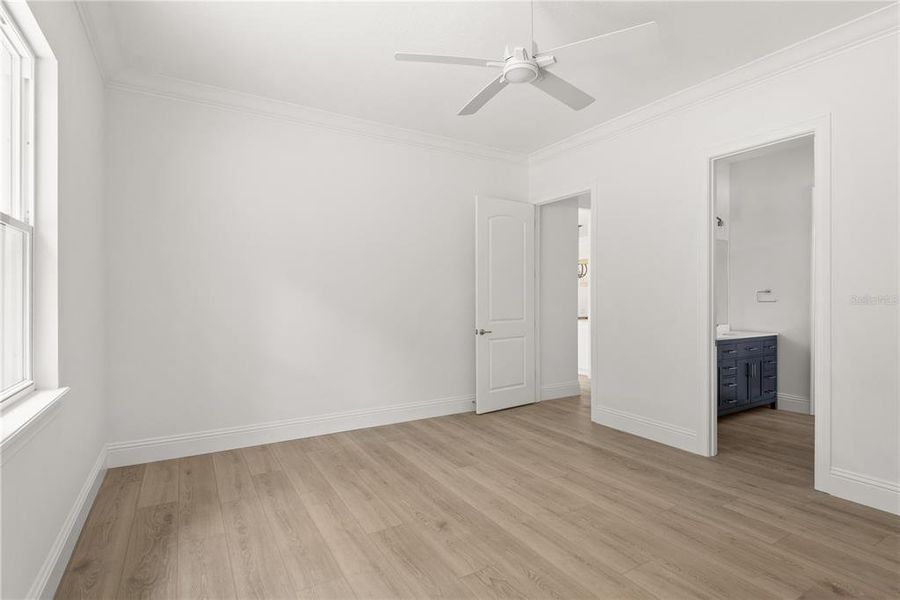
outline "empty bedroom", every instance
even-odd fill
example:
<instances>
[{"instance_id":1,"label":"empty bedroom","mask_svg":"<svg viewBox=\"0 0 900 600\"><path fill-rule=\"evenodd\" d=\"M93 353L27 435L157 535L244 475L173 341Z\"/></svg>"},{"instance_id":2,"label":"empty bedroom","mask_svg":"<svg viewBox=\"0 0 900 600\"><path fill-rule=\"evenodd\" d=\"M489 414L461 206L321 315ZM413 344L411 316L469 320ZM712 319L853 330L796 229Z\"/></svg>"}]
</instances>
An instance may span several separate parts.
<instances>
[{"instance_id":1,"label":"empty bedroom","mask_svg":"<svg viewBox=\"0 0 900 600\"><path fill-rule=\"evenodd\" d=\"M900 598L900 4L882 1L162 1L0 1L0 597L5 599L568 598L875 598Z\"/></svg>"}]
</instances>

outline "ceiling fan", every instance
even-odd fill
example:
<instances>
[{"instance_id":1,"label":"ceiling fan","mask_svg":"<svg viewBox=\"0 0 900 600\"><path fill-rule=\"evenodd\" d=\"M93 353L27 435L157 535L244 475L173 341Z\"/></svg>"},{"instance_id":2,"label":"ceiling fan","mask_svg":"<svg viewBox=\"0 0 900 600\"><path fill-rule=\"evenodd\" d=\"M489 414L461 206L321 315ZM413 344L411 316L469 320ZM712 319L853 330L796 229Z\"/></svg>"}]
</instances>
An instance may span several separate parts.
<instances>
[{"instance_id":1,"label":"ceiling fan","mask_svg":"<svg viewBox=\"0 0 900 600\"><path fill-rule=\"evenodd\" d=\"M509 84L522 84L529 83L575 110L581 110L595 101L593 97L547 70L557 62L556 53L587 44L603 45L607 51L639 51L642 47L654 44L657 39L657 24L652 21L591 37L543 51L538 52L533 39L533 5L532 1L532 28L531 53L523 47L506 48L503 59L491 59L399 52L395 53L395 60L402 61L454 64L502 69L501 73L476 95L457 113L462 116L474 114Z\"/></svg>"}]
</instances>

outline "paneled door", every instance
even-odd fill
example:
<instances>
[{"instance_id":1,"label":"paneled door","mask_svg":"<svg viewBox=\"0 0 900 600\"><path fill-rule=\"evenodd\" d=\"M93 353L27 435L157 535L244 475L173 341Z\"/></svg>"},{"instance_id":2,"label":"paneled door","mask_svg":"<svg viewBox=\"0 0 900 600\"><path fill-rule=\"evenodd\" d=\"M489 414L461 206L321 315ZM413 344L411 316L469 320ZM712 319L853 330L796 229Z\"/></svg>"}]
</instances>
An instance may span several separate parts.
<instances>
[{"instance_id":1,"label":"paneled door","mask_svg":"<svg viewBox=\"0 0 900 600\"><path fill-rule=\"evenodd\" d=\"M535 338L534 305L535 296L534 247L535 206L530 204L488 197L477 197L476 202L476 410L479 414L531 403L537 400L535 388Z\"/></svg>"}]
</instances>

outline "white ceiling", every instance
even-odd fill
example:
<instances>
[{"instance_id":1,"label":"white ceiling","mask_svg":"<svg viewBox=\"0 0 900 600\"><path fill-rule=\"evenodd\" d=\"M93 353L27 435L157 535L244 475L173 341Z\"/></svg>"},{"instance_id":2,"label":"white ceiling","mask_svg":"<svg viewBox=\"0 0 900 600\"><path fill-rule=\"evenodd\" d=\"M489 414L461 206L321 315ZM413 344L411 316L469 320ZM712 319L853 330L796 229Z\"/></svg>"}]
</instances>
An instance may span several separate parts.
<instances>
[{"instance_id":1,"label":"white ceiling","mask_svg":"<svg viewBox=\"0 0 900 600\"><path fill-rule=\"evenodd\" d=\"M496 74L494 70L466 66L399 63L392 58L395 50L500 58L505 44L528 46L531 7L525 2L295 2L148 2L90 2L83 5L95 24L96 44L110 79L122 68L179 78L518 152L532 151L879 8L884 2L833 1L757 2L536 2L534 6L534 37L540 48L548 48L649 20L659 23L660 49L639 55L601 56L589 51L568 53L552 70L597 98L597 102L577 113L528 85L509 86L475 116L459 117L455 113Z\"/></svg>"}]
</instances>

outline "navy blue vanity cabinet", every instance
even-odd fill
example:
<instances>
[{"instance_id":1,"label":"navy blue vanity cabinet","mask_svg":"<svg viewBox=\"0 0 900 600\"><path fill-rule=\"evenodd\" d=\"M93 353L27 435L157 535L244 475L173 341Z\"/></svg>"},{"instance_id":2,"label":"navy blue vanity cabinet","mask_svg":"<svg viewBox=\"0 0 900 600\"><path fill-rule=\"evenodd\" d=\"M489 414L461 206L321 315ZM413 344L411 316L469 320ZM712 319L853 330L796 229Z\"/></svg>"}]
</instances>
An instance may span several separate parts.
<instances>
[{"instance_id":1,"label":"navy blue vanity cabinet","mask_svg":"<svg viewBox=\"0 0 900 600\"><path fill-rule=\"evenodd\" d=\"M717 366L718 412L719 416L765 405L775 408L777 397L777 336L734 338L717 341Z\"/></svg>"}]
</instances>

